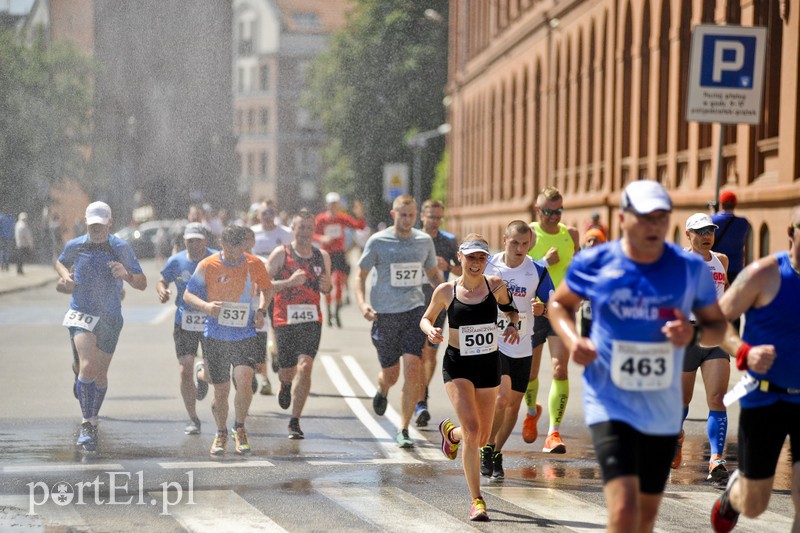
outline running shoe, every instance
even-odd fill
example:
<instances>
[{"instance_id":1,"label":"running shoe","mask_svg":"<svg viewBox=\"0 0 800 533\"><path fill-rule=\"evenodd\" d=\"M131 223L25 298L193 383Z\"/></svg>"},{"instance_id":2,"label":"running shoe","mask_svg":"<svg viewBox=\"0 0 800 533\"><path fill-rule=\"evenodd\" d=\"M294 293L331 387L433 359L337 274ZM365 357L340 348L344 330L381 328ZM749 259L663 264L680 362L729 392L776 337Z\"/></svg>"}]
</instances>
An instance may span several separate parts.
<instances>
[{"instance_id":1,"label":"running shoe","mask_svg":"<svg viewBox=\"0 0 800 533\"><path fill-rule=\"evenodd\" d=\"M732 507L729 500L731 488L738 478L740 472L736 469L730 476L725 490L719 498L717 499L712 507L710 519L713 531L716 533L726 533L731 531L735 526L738 520L739 514Z\"/></svg>"},{"instance_id":2,"label":"running shoe","mask_svg":"<svg viewBox=\"0 0 800 533\"><path fill-rule=\"evenodd\" d=\"M228 435L226 431L222 432L218 430L213 441L210 451L210 456L221 456L225 454L226 445Z\"/></svg>"},{"instance_id":3,"label":"running shoe","mask_svg":"<svg viewBox=\"0 0 800 533\"><path fill-rule=\"evenodd\" d=\"M538 431L537 424L543 409L540 404L536 404L536 415L532 416L527 413L523 423L522 435L523 439L526 443L532 443L538 438Z\"/></svg>"},{"instance_id":4,"label":"running shoe","mask_svg":"<svg viewBox=\"0 0 800 533\"><path fill-rule=\"evenodd\" d=\"M208 392L209 386L207 382L203 380L199 377L200 373L204 367L204 362L202 360L195 362L194 370L196 389L196 400L203 400L206 396Z\"/></svg>"},{"instance_id":5,"label":"running shoe","mask_svg":"<svg viewBox=\"0 0 800 533\"><path fill-rule=\"evenodd\" d=\"M278 401L279 405L283 410L288 409L291 404L291 390L292 382L281 382L281 383L278 395Z\"/></svg>"},{"instance_id":6,"label":"running shoe","mask_svg":"<svg viewBox=\"0 0 800 533\"><path fill-rule=\"evenodd\" d=\"M415 423L417 427L427 427L429 421L431 417L429 412L427 406L426 402L422 401L417 403L414 415L415 419Z\"/></svg>"},{"instance_id":7,"label":"running shoe","mask_svg":"<svg viewBox=\"0 0 800 533\"><path fill-rule=\"evenodd\" d=\"M726 460L720 455L715 454L711 456L709 463L709 472L707 480L721 483L728 480L729 473L726 467Z\"/></svg>"},{"instance_id":8,"label":"running shoe","mask_svg":"<svg viewBox=\"0 0 800 533\"><path fill-rule=\"evenodd\" d=\"M482 476L487 477L491 477L493 470L493 463L494 445L485 445L480 450L480 472Z\"/></svg>"},{"instance_id":9,"label":"running shoe","mask_svg":"<svg viewBox=\"0 0 800 533\"><path fill-rule=\"evenodd\" d=\"M294 417L290 419L288 427L289 435L288 433L288 438L294 440L304 439L304 434L300 427L299 423L299 419Z\"/></svg>"},{"instance_id":10,"label":"running shoe","mask_svg":"<svg viewBox=\"0 0 800 533\"><path fill-rule=\"evenodd\" d=\"M244 427L239 427L237 428L232 428L232 437L235 442L235 451L237 454L244 455L251 453L251 448L249 444L248 437Z\"/></svg>"},{"instance_id":11,"label":"running shoe","mask_svg":"<svg viewBox=\"0 0 800 533\"><path fill-rule=\"evenodd\" d=\"M455 425L448 417L440 422L439 427L439 431L442 439L441 446L442 452L448 459L453 460L457 457L457 453L460 445L460 441L455 443L450 438L451 431L455 428Z\"/></svg>"},{"instance_id":12,"label":"running shoe","mask_svg":"<svg viewBox=\"0 0 800 533\"><path fill-rule=\"evenodd\" d=\"M482 497L473 498L469 516L470 521L489 521L488 515L485 502Z\"/></svg>"},{"instance_id":13,"label":"running shoe","mask_svg":"<svg viewBox=\"0 0 800 533\"><path fill-rule=\"evenodd\" d=\"M273 393L272 389L271 384L268 378L265 378L263 383L261 386L260 391L259 391L261 395L272 395Z\"/></svg>"},{"instance_id":14,"label":"running shoe","mask_svg":"<svg viewBox=\"0 0 800 533\"><path fill-rule=\"evenodd\" d=\"M493 467L493 471L491 476L491 480L500 481L504 479L503 456L501 452L494 452L492 457Z\"/></svg>"},{"instance_id":15,"label":"running shoe","mask_svg":"<svg viewBox=\"0 0 800 533\"><path fill-rule=\"evenodd\" d=\"M88 421L84 421L81 426L79 436L75 445L82 446L83 450L89 452L94 452L97 448L97 431L95 426Z\"/></svg>"},{"instance_id":16,"label":"running shoe","mask_svg":"<svg viewBox=\"0 0 800 533\"><path fill-rule=\"evenodd\" d=\"M396 441L399 448L410 448L414 447L414 441L410 438L409 434L408 429L401 429L396 435Z\"/></svg>"},{"instance_id":17,"label":"running shoe","mask_svg":"<svg viewBox=\"0 0 800 533\"><path fill-rule=\"evenodd\" d=\"M685 435L684 431L682 429L678 438L676 444L675 452L671 464L671 469L677 469L681 466L682 462L682 446L684 441Z\"/></svg>"},{"instance_id":18,"label":"running shoe","mask_svg":"<svg viewBox=\"0 0 800 533\"><path fill-rule=\"evenodd\" d=\"M375 413L379 416L383 416L386 410L388 403L387 397L382 395L379 391L375 391L377 392L373 398L373 408Z\"/></svg>"},{"instance_id":19,"label":"running shoe","mask_svg":"<svg viewBox=\"0 0 800 533\"><path fill-rule=\"evenodd\" d=\"M187 424L185 428L185 434L190 435L199 435L201 431L201 421L198 419L191 419Z\"/></svg>"},{"instance_id":20,"label":"running shoe","mask_svg":"<svg viewBox=\"0 0 800 533\"><path fill-rule=\"evenodd\" d=\"M547 436L543 449L543 452L548 453L558 454L562 454L566 453L566 447L558 431L554 431Z\"/></svg>"}]
</instances>

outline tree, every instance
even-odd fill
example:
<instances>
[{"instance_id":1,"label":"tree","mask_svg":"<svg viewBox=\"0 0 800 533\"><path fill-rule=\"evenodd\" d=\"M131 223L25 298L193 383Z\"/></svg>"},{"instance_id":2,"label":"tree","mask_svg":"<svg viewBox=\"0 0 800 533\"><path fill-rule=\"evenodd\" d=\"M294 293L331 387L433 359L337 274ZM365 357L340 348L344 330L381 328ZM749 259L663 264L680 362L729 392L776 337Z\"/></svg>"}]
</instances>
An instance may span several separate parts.
<instances>
[{"instance_id":1,"label":"tree","mask_svg":"<svg viewBox=\"0 0 800 533\"><path fill-rule=\"evenodd\" d=\"M388 219L388 206L382 199L383 185L382 170L385 163L411 161L410 152L404 141L409 132L431 130L443 123L445 118L442 102L447 76L447 0L356 0L345 27L333 36L331 48L312 64L309 89L304 99L305 106L322 122L329 139L324 158L328 171L323 180L327 187L363 201L370 221ZM429 144L425 154L424 176L430 176L445 144L440 137ZM430 192L430 183L425 183L423 198Z\"/></svg>"},{"instance_id":2,"label":"tree","mask_svg":"<svg viewBox=\"0 0 800 533\"><path fill-rule=\"evenodd\" d=\"M70 45L58 44L46 47L44 37L39 37L32 46L28 47L16 42L13 35L7 31L0 29L0 191L0 208L10 211L39 210L46 204L50 185L67 176L80 181L87 179L84 171L90 126L91 93L89 84L92 62Z\"/></svg>"}]
</instances>

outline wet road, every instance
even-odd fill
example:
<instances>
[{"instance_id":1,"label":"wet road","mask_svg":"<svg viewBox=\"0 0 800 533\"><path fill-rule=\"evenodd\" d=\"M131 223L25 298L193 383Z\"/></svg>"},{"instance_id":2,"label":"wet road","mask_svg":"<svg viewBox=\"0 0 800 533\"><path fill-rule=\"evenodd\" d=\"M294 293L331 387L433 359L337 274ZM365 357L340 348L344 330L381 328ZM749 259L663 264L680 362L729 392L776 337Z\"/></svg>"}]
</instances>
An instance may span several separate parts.
<instances>
[{"instance_id":1,"label":"wet road","mask_svg":"<svg viewBox=\"0 0 800 533\"><path fill-rule=\"evenodd\" d=\"M598 469L594 461L588 433L582 422L579 367L571 368L571 398L561 430L569 452L560 456L541 453L542 438L532 445L524 444L518 428L504 449L506 478L502 483L483 481L492 522L474 525L467 520L469 501L459 459L451 463L441 455L435 421L453 415L438 374L431 389L432 425L411 434L417 445L412 451L400 450L393 444L400 388L392 389L387 416L377 417L370 407L378 366L366 324L351 306L344 309L342 329L325 329L302 425L307 439L295 442L286 438L287 413L279 408L275 396L255 396L247 426L254 454L244 460L230 455L219 461L207 456L214 430L208 397L197 406L204 427L201 436L183 435L186 418L178 390L178 377L172 339L172 304L161 306L155 296L156 271L152 263L145 264L151 285L145 293L129 290L124 306L125 325L110 373L110 387L101 416L99 452L88 458L74 449L80 409L72 395L71 357L66 330L59 325L69 301L50 286L0 297L0 390L4 391L0 416L0 531L407 531L464 530L507 531L545 527L552 531L595 531L603 529L605 512ZM686 430L684 466L673 473L657 525L660 531L709 531L708 512L719 491L705 482L705 467L708 455L702 387L699 381ZM740 520L741 531L789 531L791 511L788 457L783 456L769 513L755 521ZM735 459L737 410L732 411L727 453ZM542 363L540 403L547 404L549 362ZM540 433L546 431L546 412L539 424Z\"/></svg>"}]
</instances>

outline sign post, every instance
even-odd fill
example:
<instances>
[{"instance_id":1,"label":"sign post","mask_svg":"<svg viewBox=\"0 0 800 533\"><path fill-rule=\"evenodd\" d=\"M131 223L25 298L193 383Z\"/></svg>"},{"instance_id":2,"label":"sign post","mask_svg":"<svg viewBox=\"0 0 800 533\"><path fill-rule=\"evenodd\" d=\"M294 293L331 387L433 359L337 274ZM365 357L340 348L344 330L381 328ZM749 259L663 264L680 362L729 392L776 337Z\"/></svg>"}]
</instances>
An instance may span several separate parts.
<instances>
[{"instance_id":1,"label":"sign post","mask_svg":"<svg viewBox=\"0 0 800 533\"><path fill-rule=\"evenodd\" d=\"M693 29L686 115L688 121L719 124L717 160L715 206L719 206L719 196L722 178L722 148L724 141L724 124L747 124L756 125L761 122L765 55L767 33L765 27L698 25Z\"/></svg>"},{"instance_id":2,"label":"sign post","mask_svg":"<svg viewBox=\"0 0 800 533\"><path fill-rule=\"evenodd\" d=\"M386 163L383 168L383 197L386 202L390 204L399 196L408 193L409 170L407 164L401 163Z\"/></svg>"}]
</instances>

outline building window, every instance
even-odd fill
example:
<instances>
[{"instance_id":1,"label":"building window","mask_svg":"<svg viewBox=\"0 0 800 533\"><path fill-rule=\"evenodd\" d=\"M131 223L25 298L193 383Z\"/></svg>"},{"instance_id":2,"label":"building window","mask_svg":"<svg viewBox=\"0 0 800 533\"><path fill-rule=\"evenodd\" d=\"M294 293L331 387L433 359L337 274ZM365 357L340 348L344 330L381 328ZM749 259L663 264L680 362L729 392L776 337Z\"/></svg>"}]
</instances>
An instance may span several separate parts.
<instances>
[{"instance_id":1,"label":"building window","mask_svg":"<svg viewBox=\"0 0 800 533\"><path fill-rule=\"evenodd\" d=\"M268 165L268 154L265 152L260 152L260 175L265 182L269 178Z\"/></svg>"},{"instance_id":2,"label":"building window","mask_svg":"<svg viewBox=\"0 0 800 533\"><path fill-rule=\"evenodd\" d=\"M250 110L248 113L248 133L252 133L255 132L255 128L256 114L254 110Z\"/></svg>"},{"instance_id":3,"label":"building window","mask_svg":"<svg viewBox=\"0 0 800 533\"><path fill-rule=\"evenodd\" d=\"M770 236L769 229L766 224L762 224L759 233L759 258L767 257L770 253L770 242L769 244Z\"/></svg>"},{"instance_id":4,"label":"building window","mask_svg":"<svg viewBox=\"0 0 800 533\"><path fill-rule=\"evenodd\" d=\"M237 110L236 113L236 118L234 126L235 133L239 134L242 133L242 129L243 113L241 110Z\"/></svg>"},{"instance_id":5,"label":"building window","mask_svg":"<svg viewBox=\"0 0 800 533\"><path fill-rule=\"evenodd\" d=\"M255 175L255 161L254 154L250 153L247 157L248 164L247 173L248 176L252 176Z\"/></svg>"},{"instance_id":6,"label":"building window","mask_svg":"<svg viewBox=\"0 0 800 533\"><path fill-rule=\"evenodd\" d=\"M270 69L268 65L261 65L259 71L259 89L262 91L268 91L270 86Z\"/></svg>"},{"instance_id":7,"label":"building window","mask_svg":"<svg viewBox=\"0 0 800 533\"><path fill-rule=\"evenodd\" d=\"M315 30L321 29L321 21L317 13L309 12L297 12L292 14L292 18L295 25L298 29Z\"/></svg>"},{"instance_id":8,"label":"building window","mask_svg":"<svg viewBox=\"0 0 800 533\"><path fill-rule=\"evenodd\" d=\"M245 70L242 66L237 69L237 93L245 93Z\"/></svg>"},{"instance_id":9,"label":"building window","mask_svg":"<svg viewBox=\"0 0 800 533\"><path fill-rule=\"evenodd\" d=\"M266 133L268 129L269 119L269 112L268 108L260 108L260 112L259 131L262 133Z\"/></svg>"}]
</instances>

